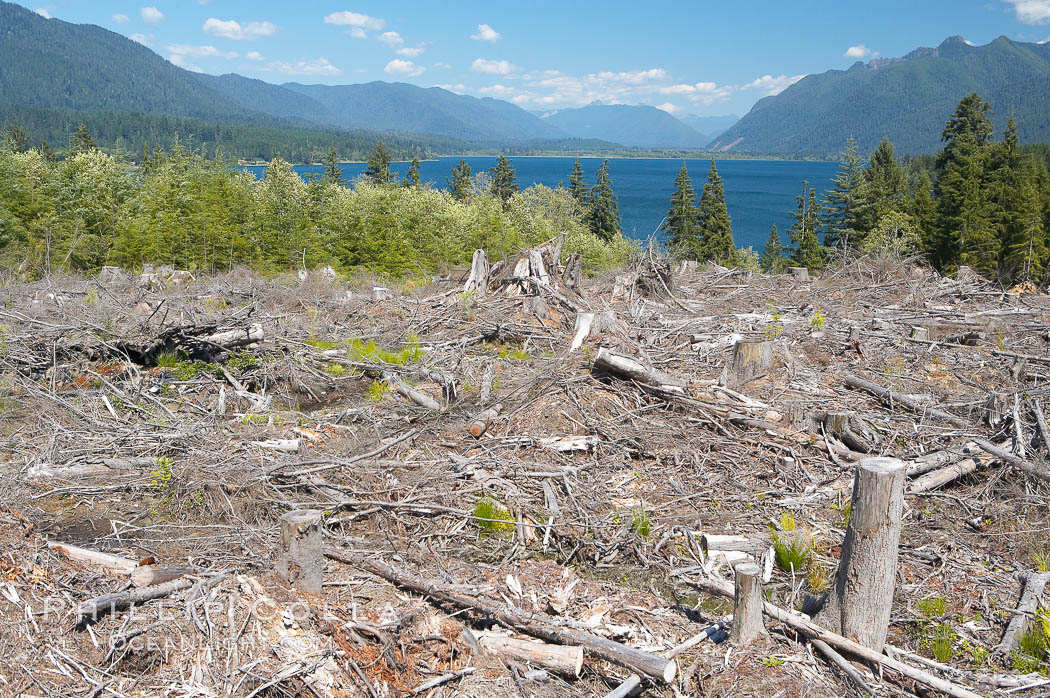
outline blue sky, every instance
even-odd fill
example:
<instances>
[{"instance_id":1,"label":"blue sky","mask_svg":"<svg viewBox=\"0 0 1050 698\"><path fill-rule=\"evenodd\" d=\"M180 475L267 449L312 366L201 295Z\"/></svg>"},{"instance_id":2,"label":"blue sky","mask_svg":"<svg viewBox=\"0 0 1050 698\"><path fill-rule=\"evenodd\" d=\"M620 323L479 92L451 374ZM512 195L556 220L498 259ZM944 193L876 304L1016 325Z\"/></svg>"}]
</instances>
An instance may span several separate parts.
<instances>
[{"instance_id":1,"label":"blue sky","mask_svg":"<svg viewBox=\"0 0 1050 698\"><path fill-rule=\"evenodd\" d=\"M760 97L777 92L808 73L847 68L856 60L900 56L921 45L936 46L949 35L961 35L975 44L984 44L1003 34L1017 40L1042 41L1050 38L1050 0L758 0L670 2L659 0L549 1L362 2L227 0L41 0L20 3L43 14L71 22L97 24L138 40L177 65L213 74L232 72L269 81L339 84L384 80L443 87L468 95L499 97L536 112L583 105L595 101L659 106L675 114L744 114Z\"/></svg>"}]
</instances>

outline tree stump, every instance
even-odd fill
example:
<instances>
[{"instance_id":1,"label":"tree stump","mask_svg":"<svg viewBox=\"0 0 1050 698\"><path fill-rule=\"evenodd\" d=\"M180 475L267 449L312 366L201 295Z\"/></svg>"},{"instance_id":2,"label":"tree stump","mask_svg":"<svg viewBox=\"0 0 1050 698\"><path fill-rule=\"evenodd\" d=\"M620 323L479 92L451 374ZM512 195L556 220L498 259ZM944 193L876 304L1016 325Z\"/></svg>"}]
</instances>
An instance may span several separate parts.
<instances>
[{"instance_id":1,"label":"tree stump","mask_svg":"<svg viewBox=\"0 0 1050 698\"><path fill-rule=\"evenodd\" d=\"M490 268L485 253L482 249L476 249L473 255L471 269L470 273L464 285L463 292L468 293L475 291L483 294L487 288L490 271Z\"/></svg>"},{"instance_id":2,"label":"tree stump","mask_svg":"<svg viewBox=\"0 0 1050 698\"><path fill-rule=\"evenodd\" d=\"M393 294L390 289L383 287L373 287L371 291L371 301L383 301L392 298Z\"/></svg>"},{"instance_id":3,"label":"tree stump","mask_svg":"<svg viewBox=\"0 0 1050 698\"><path fill-rule=\"evenodd\" d=\"M913 339L928 341L929 339L929 327L915 326L911 328L911 332L910 337Z\"/></svg>"},{"instance_id":4,"label":"tree stump","mask_svg":"<svg viewBox=\"0 0 1050 698\"><path fill-rule=\"evenodd\" d=\"M818 624L876 651L881 651L886 638L891 611L897 570L898 546L902 523L906 465L896 458L865 458L858 466L855 477L850 520L845 534L839 567L825 606L815 619Z\"/></svg>"},{"instance_id":5,"label":"tree stump","mask_svg":"<svg viewBox=\"0 0 1050 698\"><path fill-rule=\"evenodd\" d=\"M278 572L287 581L298 588L313 593L321 593L323 567L322 514L320 510L305 509L307 510L294 510L281 516L280 551L278 562Z\"/></svg>"},{"instance_id":6,"label":"tree stump","mask_svg":"<svg viewBox=\"0 0 1050 698\"><path fill-rule=\"evenodd\" d=\"M763 621L763 601L761 582L761 567L756 563L747 562L736 565L735 572L734 614L731 641L738 648L742 648L768 636Z\"/></svg>"},{"instance_id":7,"label":"tree stump","mask_svg":"<svg viewBox=\"0 0 1050 698\"><path fill-rule=\"evenodd\" d=\"M747 383L763 374L773 366L773 342L762 340L744 340L735 343L731 365L727 373L727 383L731 386L738 386Z\"/></svg>"},{"instance_id":8,"label":"tree stump","mask_svg":"<svg viewBox=\"0 0 1050 698\"><path fill-rule=\"evenodd\" d=\"M801 282L810 281L809 270L805 267L788 267L788 272L797 280Z\"/></svg>"}]
</instances>

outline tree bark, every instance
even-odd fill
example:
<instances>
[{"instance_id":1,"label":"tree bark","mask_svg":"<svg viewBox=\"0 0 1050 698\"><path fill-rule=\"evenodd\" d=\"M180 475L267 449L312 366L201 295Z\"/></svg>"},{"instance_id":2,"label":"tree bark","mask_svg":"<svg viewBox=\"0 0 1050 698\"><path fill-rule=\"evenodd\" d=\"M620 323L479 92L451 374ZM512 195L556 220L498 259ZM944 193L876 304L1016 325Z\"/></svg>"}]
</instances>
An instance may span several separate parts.
<instances>
[{"instance_id":1,"label":"tree bark","mask_svg":"<svg viewBox=\"0 0 1050 698\"><path fill-rule=\"evenodd\" d=\"M601 348L593 362L593 368L660 389L667 392L684 393L685 380L648 367L635 358L623 355L614 354L605 348Z\"/></svg>"},{"instance_id":2,"label":"tree bark","mask_svg":"<svg viewBox=\"0 0 1050 698\"><path fill-rule=\"evenodd\" d=\"M477 249L474 253L472 261L471 271L464 285L463 292L468 293L475 291L482 294L486 292L490 270L485 253L482 249Z\"/></svg>"},{"instance_id":3,"label":"tree bark","mask_svg":"<svg viewBox=\"0 0 1050 698\"><path fill-rule=\"evenodd\" d=\"M773 343L769 341L761 341L746 340L735 343L732 360L727 376L727 382L732 386L739 386L747 383L763 374L773 366Z\"/></svg>"},{"instance_id":4,"label":"tree bark","mask_svg":"<svg viewBox=\"0 0 1050 698\"><path fill-rule=\"evenodd\" d=\"M767 636L763 620L763 600L761 584L761 568L755 563L746 562L736 565L735 573L734 617L731 640L736 647L743 648Z\"/></svg>"},{"instance_id":5,"label":"tree bark","mask_svg":"<svg viewBox=\"0 0 1050 698\"><path fill-rule=\"evenodd\" d=\"M1007 627L1002 639L996 650L1004 655L1008 655L1019 646L1020 639L1028 628L1037 609L1041 605L1041 601L1045 588L1050 581L1050 572L1030 573L1024 583L1024 591L1014 615Z\"/></svg>"},{"instance_id":6,"label":"tree bark","mask_svg":"<svg viewBox=\"0 0 1050 698\"><path fill-rule=\"evenodd\" d=\"M291 511L281 516L280 550L277 570L284 579L298 588L311 593L320 593L322 588L323 565L322 514L320 510L305 509Z\"/></svg>"},{"instance_id":7,"label":"tree bark","mask_svg":"<svg viewBox=\"0 0 1050 698\"><path fill-rule=\"evenodd\" d=\"M851 505L851 517L846 532L836 579L825 606L815 619L819 624L878 652L884 645L891 613L897 568L898 547L902 523L906 466L900 460L891 458L871 458L863 460L857 468Z\"/></svg>"},{"instance_id":8,"label":"tree bark","mask_svg":"<svg viewBox=\"0 0 1050 698\"><path fill-rule=\"evenodd\" d=\"M580 676L584 658L584 652L582 646L557 645L514 638L490 631L474 631L474 635L477 639L481 647L498 655L535 665L559 674L575 678Z\"/></svg>"}]
</instances>

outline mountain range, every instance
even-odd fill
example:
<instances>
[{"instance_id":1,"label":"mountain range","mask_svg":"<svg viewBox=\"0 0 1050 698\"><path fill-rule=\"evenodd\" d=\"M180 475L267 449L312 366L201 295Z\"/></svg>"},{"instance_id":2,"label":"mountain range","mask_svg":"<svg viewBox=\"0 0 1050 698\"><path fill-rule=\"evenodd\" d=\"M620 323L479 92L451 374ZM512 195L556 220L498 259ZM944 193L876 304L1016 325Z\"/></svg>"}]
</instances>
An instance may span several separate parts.
<instances>
[{"instance_id":1,"label":"mountain range","mask_svg":"<svg viewBox=\"0 0 1050 698\"><path fill-rule=\"evenodd\" d=\"M359 157L381 137L401 156L502 151L523 154L555 150L563 152L612 152L625 149L703 150L762 155L830 156L842 150L848 137L856 138L862 151L870 151L885 136L904 154L937 151L943 126L962 96L977 91L994 106L993 122L1000 131L1013 115L1023 142L1050 141L1050 44L1015 42L1003 36L982 47L953 36L936 48L920 48L900 58L879 58L850 67L807 76L777 95L760 99L745 117L675 116L656 107L593 103L584 107L535 114L506 101L458 94L441 88L382 82L350 85L274 84L233 74L215 76L183 70L137 42L97 26L66 23L0 0L0 122L18 121L36 141L44 137L59 145L76 123L85 123L105 143L140 149L145 142L166 143L177 133L245 157L269 157L276 153L312 160L335 144L342 157Z\"/></svg>"},{"instance_id":2,"label":"mountain range","mask_svg":"<svg viewBox=\"0 0 1050 698\"><path fill-rule=\"evenodd\" d=\"M1003 36L984 46L975 46L955 35L936 48L920 48L902 57L855 63L851 68L807 76L779 94L761 99L744 117L709 145L715 151L766 154L828 155L842 150L848 137L855 138L862 152L870 152L882 138L889 138L901 153L926 153L938 150L944 125L963 96L976 92L993 105L992 121L1000 133L1011 116L1015 119L1022 142L1050 141L1050 44L1015 42Z\"/></svg>"}]
</instances>

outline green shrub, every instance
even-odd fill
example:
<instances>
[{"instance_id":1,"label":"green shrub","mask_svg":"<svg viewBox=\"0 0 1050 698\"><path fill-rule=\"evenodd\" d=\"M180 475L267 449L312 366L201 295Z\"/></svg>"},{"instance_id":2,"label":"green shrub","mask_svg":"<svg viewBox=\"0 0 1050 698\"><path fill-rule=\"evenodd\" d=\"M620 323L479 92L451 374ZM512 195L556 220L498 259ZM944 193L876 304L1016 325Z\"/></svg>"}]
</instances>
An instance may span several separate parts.
<instances>
[{"instance_id":1,"label":"green shrub","mask_svg":"<svg viewBox=\"0 0 1050 698\"><path fill-rule=\"evenodd\" d=\"M652 525L651 518L641 501L635 505L632 511L632 530L640 537L646 539L650 537L652 530Z\"/></svg>"},{"instance_id":2,"label":"green shrub","mask_svg":"<svg viewBox=\"0 0 1050 698\"><path fill-rule=\"evenodd\" d=\"M794 516L791 512L784 512L781 516L781 525L780 530L772 529L771 536L777 566L789 573L795 574L804 571L809 563L814 547L812 536L806 530L797 528Z\"/></svg>"},{"instance_id":3,"label":"green shrub","mask_svg":"<svg viewBox=\"0 0 1050 698\"><path fill-rule=\"evenodd\" d=\"M473 515L480 529L486 533L506 533L513 532L515 527L515 521L509 510L493 498L488 496L483 496L476 503L473 510Z\"/></svg>"},{"instance_id":4,"label":"green shrub","mask_svg":"<svg viewBox=\"0 0 1050 698\"><path fill-rule=\"evenodd\" d=\"M941 618L945 615L947 606L945 598L938 596L934 596L923 599L918 602L918 607L924 618L928 620L935 618Z\"/></svg>"}]
</instances>

